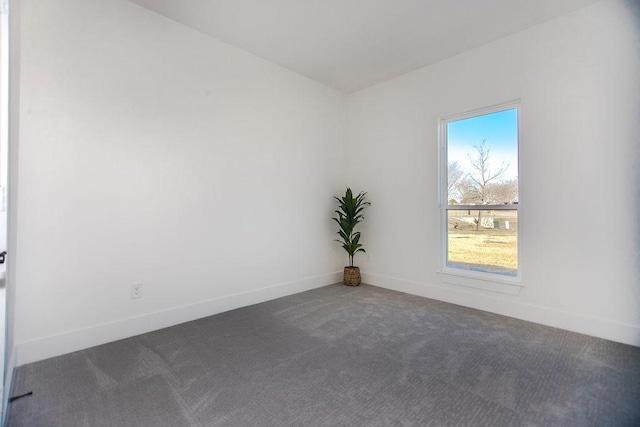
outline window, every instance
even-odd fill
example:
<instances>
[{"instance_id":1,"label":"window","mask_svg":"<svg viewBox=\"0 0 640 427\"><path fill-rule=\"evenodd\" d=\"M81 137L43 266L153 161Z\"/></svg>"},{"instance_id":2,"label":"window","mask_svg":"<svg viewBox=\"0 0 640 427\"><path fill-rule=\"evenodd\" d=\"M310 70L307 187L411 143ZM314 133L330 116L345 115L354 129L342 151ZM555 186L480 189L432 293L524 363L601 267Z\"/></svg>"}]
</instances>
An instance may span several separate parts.
<instances>
[{"instance_id":1,"label":"window","mask_svg":"<svg viewBox=\"0 0 640 427\"><path fill-rule=\"evenodd\" d=\"M518 130L518 103L511 103L444 118L440 122L441 164L440 200L442 225L441 273L445 275L445 281L513 293L518 291L500 284L520 285L518 230L519 223ZM498 284L492 287L491 282Z\"/></svg>"}]
</instances>

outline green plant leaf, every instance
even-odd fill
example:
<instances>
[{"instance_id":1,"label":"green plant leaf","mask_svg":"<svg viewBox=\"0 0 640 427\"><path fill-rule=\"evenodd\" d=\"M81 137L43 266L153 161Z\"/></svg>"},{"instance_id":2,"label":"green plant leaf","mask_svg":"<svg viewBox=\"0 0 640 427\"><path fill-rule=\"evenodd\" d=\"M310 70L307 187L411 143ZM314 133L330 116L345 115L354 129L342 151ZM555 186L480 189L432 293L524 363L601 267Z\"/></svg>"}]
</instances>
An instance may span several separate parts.
<instances>
[{"instance_id":1,"label":"green plant leaf","mask_svg":"<svg viewBox=\"0 0 640 427\"><path fill-rule=\"evenodd\" d=\"M342 240L337 240L349 255L349 260L351 267L353 264L353 257L355 253L361 252L365 252L360 243L361 235L359 231L353 231L357 224L364 220L362 213L366 207L371 204L365 200L367 192L360 192L355 196L348 186L343 197L333 197L338 203L338 208L334 212L336 215L332 218L339 226L338 234Z\"/></svg>"}]
</instances>

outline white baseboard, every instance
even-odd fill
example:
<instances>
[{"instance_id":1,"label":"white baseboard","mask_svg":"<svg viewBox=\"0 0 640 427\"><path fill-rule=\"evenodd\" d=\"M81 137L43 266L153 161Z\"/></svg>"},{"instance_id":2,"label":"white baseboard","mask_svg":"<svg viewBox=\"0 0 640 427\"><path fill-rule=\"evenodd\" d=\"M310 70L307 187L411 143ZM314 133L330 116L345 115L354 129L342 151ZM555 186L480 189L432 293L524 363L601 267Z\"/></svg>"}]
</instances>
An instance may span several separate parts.
<instances>
[{"instance_id":1,"label":"white baseboard","mask_svg":"<svg viewBox=\"0 0 640 427\"><path fill-rule=\"evenodd\" d=\"M522 303L515 300L492 297L460 290L455 287L433 286L422 283L367 273L362 273L363 282L372 285L438 300L524 320L544 325L640 347L640 326L628 324L607 319L597 318L551 308Z\"/></svg>"},{"instance_id":2,"label":"white baseboard","mask_svg":"<svg viewBox=\"0 0 640 427\"><path fill-rule=\"evenodd\" d=\"M342 281L342 271L262 288L250 291L152 313L108 323L93 326L16 344L17 353L16 366L22 365L122 339L205 317L231 310L336 283Z\"/></svg>"}]
</instances>

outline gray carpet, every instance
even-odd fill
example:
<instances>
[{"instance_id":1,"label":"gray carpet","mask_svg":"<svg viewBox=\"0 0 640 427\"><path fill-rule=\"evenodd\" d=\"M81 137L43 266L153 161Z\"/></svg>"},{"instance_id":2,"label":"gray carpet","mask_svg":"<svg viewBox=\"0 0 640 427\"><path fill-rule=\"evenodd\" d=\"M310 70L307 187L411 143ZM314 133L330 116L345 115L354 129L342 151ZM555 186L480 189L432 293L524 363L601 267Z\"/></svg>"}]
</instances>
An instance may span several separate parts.
<instances>
[{"instance_id":1,"label":"gray carpet","mask_svg":"<svg viewBox=\"0 0 640 427\"><path fill-rule=\"evenodd\" d=\"M33 390L33 395L11 403L9 426L248 426L329 425L378 426L397 425L480 426L556 425L569 426L640 426L640 348L628 346L479 311L365 285L358 288L333 285L20 367L15 373L13 396Z\"/></svg>"}]
</instances>

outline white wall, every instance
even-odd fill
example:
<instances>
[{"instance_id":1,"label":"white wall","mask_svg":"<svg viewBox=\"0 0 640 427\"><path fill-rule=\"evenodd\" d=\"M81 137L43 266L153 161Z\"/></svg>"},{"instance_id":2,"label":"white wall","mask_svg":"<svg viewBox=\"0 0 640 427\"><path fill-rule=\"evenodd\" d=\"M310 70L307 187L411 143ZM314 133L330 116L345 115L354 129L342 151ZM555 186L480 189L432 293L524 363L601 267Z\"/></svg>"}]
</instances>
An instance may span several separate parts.
<instances>
[{"instance_id":1,"label":"white wall","mask_svg":"<svg viewBox=\"0 0 640 427\"><path fill-rule=\"evenodd\" d=\"M0 2L0 200L0 252L7 250L7 223L6 190L8 179L8 107L9 103L8 88L8 77L9 73L8 60L8 17L6 8ZM0 267L0 365L2 369L0 373L0 416L0 422L3 422L4 406L5 363L6 341L6 261Z\"/></svg>"},{"instance_id":2,"label":"white wall","mask_svg":"<svg viewBox=\"0 0 640 427\"><path fill-rule=\"evenodd\" d=\"M366 189L373 204L363 228L363 240L372 262L361 261L366 282L640 346L640 266L638 212L640 197L639 161L640 145L640 52L638 9L635 2L606 1L349 96L349 154L352 159L349 181L359 189ZM437 125L440 117L517 99L521 99L520 179L521 187L521 269L525 286L517 296L513 296L442 283L437 275L439 211L437 205Z\"/></svg>"},{"instance_id":3,"label":"white wall","mask_svg":"<svg viewBox=\"0 0 640 427\"><path fill-rule=\"evenodd\" d=\"M9 56L11 60L9 64L9 76L8 101L9 105L8 118L8 152L9 156L8 183L7 240L7 249L10 254L7 258L5 289L6 313L4 372L4 392L2 404L2 422L5 417L17 354L16 350L15 329L16 259L15 255L17 246L17 195L19 140L19 129L20 53L20 1L12 1L9 17Z\"/></svg>"},{"instance_id":4,"label":"white wall","mask_svg":"<svg viewBox=\"0 0 640 427\"><path fill-rule=\"evenodd\" d=\"M333 196L345 186L346 96L312 81L121 0L60 0L53 2L21 0L19 188L15 290L15 334L17 365L338 281L343 260L338 245L331 242ZM143 299L130 300L130 284L143 282Z\"/></svg>"},{"instance_id":5,"label":"white wall","mask_svg":"<svg viewBox=\"0 0 640 427\"><path fill-rule=\"evenodd\" d=\"M373 205L362 228L371 263L358 256L366 282L634 344L640 345L639 230L636 218L640 200L638 165L640 66L637 23L621 1L607 1L355 94L349 97L121 0L59 0L55 2L21 0L20 20L13 28L12 89L14 97L12 122L11 195L9 241L15 255L9 258L9 349L13 366L337 281L345 258L331 238L335 230L328 214L333 211L332 195L342 191L346 182L356 190L367 190ZM437 277L437 118L513 99L521 98L521 222L523 289L517 297L443 284ZM129 285L142 281L144 298L129 300ZM344 172L347 152L350 177Z\"/></svg>"}]
</instances>

